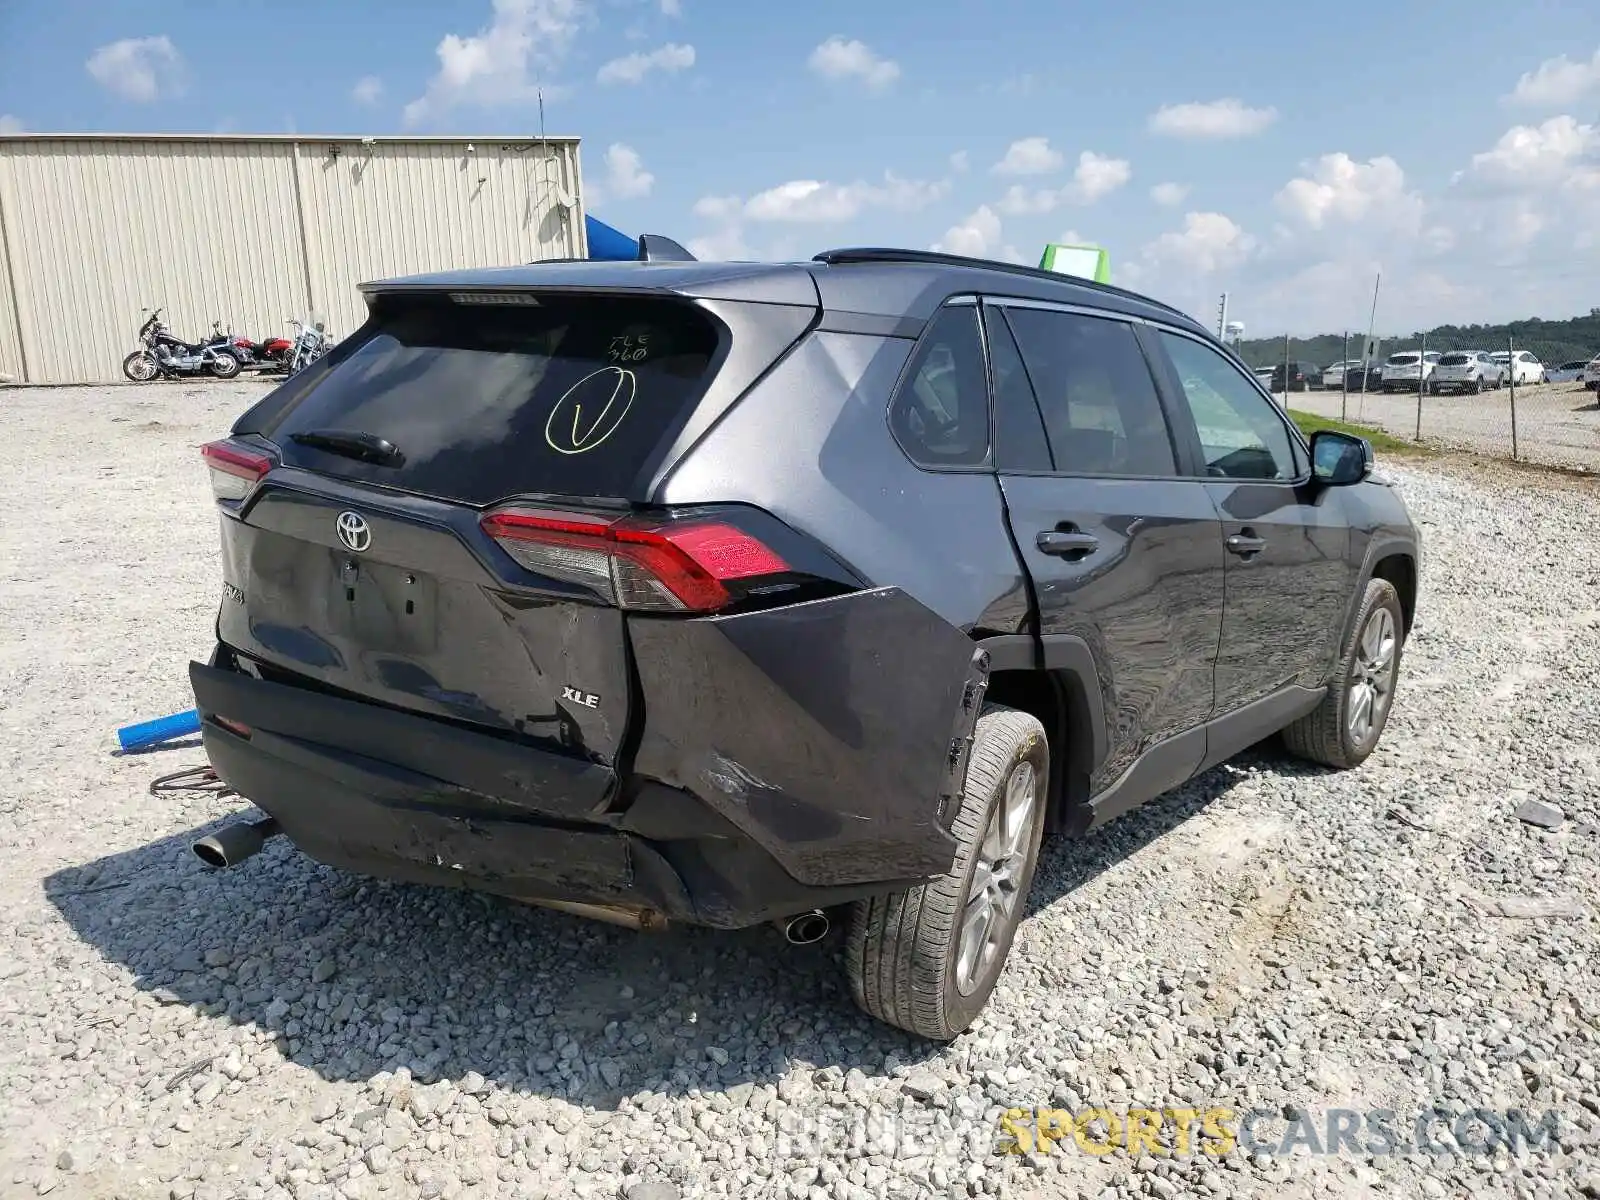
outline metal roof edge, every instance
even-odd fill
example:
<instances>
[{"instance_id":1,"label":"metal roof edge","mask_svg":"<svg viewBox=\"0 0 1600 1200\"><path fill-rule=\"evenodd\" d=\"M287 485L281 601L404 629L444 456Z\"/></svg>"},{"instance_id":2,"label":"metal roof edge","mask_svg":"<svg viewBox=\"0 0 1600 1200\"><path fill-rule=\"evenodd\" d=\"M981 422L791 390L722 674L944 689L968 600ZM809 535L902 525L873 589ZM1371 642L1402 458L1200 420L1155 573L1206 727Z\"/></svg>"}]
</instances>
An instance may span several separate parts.
<instances>
[{"instance_id":1,"label":"metal roof edge","mask_svg":"<svg viewBox=\"0 0 1600 1200\"><path fill-rule=\"evenodd\" d=\"M325 142L391 144L466 144L471 143L580 144L580 137L571 135L486 134L466 135L378 135L342 134L155 133L46 132L27 131L15 133L0 133L0 142L57 141L172 141L195 142L232 141L238 142L311 143Z\"/></svg>"}]
</instances>

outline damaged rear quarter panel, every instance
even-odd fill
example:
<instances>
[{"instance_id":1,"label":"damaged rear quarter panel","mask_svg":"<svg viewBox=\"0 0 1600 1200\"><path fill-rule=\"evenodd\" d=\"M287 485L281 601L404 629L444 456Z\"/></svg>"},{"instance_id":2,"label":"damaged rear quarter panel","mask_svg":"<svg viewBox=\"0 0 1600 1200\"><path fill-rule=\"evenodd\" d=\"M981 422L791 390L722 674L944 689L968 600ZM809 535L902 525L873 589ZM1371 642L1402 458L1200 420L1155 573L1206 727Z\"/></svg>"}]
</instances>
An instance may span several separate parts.
<instances>
[{"instance_id":1,"label":"damaged rear quarter panel","mask_svg":"<svg viewBox=\"0 0 1600 1200\"><path fill-rule=\"evenodd\" d=\"M884 588L761 612L693 620L635 617L628 620L646 714L634 772L691 791L763 846L798 882L823 885L923 878L949 868L955 846L938 819L954 735L958 736L975 648L966 636L898 588Z\"/></svg>"}]
</instances>

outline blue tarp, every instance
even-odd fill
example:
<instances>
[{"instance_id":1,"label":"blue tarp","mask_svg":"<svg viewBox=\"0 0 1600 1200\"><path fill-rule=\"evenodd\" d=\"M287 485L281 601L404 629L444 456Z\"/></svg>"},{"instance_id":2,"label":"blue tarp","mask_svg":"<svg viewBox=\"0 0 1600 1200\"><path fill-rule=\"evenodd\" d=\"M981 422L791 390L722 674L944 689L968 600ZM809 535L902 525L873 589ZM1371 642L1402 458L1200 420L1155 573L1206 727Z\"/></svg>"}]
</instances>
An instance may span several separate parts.
<instances>
[{"instance_id":1,"label":"blue tarp","mask_svg":"<svg viewBox=\"0 0 1600 1200\"><path fill-rule=\"evenodd\" d=\"M589 259L601 261L635 261L640 253L638 240L586 214L586 230Z\"/></svg>"}]
</instances>

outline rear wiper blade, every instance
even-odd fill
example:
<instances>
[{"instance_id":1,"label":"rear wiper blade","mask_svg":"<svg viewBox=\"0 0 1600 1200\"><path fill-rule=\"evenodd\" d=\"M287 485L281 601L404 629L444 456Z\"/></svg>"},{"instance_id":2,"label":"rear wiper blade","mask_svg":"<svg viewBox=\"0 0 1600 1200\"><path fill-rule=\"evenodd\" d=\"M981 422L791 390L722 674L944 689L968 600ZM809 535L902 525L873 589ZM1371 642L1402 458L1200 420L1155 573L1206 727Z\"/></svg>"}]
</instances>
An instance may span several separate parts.
<instances>
[{"instance_id":1,"label":"rear wiper blade","mask_svg":"<svg viewBox=\"0 0 1600 1200\"><path fill-rule=\"evenodd\" d=\"M404 455L392 442L378 435L363 432L332 429L315 429L292 433L289 438L297 443L377 465L398 466L404 464Z\"/></svg>"}]
</instances>

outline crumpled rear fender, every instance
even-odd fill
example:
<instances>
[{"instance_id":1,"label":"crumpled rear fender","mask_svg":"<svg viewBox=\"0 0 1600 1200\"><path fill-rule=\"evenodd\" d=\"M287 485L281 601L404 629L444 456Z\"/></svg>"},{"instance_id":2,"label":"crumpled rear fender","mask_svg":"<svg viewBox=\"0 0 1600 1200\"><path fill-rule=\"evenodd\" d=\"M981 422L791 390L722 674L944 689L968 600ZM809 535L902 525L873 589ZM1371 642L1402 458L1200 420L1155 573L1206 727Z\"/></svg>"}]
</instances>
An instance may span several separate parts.
<instances>
[{"instance_id":1,"label":"crumpled rear fender","mask_svg":"<svg viewBox=\"0 0 1600 1200\"><path fill-rule=\"evenodd\" d=\"M644 716L632 773L693 792L765 849L798 881L820 886L923 878L948 870L956 850L949 829L987 679L989 656L966 635L901 590L890 587L746 614L688 620L638 616L628 618Z\"/></svg>"}]
</instances>

